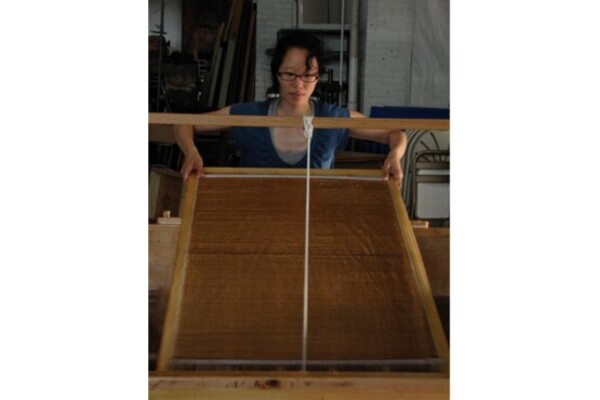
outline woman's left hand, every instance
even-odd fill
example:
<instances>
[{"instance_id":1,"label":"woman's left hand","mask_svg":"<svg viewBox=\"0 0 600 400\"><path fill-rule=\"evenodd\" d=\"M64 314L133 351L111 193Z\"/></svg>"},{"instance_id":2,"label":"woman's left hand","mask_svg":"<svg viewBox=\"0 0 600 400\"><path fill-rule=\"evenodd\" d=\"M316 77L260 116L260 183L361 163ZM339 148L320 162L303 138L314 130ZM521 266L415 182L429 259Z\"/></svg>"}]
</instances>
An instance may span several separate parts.
<instances>
[{"instance_id":1,"label":"woman's left hand","mask_svg":"<svg viewBox=\"0 0 600 400\"><path fill-rule=\"evenodd\" d=\"M396 152L392 151L387 156L382 167L384 180L387 181L391 176L396 182L398 187L401 187L403 178L403 173L402 168L400 162L401 156L397 155Z\"/></svg>"}]
</instances>

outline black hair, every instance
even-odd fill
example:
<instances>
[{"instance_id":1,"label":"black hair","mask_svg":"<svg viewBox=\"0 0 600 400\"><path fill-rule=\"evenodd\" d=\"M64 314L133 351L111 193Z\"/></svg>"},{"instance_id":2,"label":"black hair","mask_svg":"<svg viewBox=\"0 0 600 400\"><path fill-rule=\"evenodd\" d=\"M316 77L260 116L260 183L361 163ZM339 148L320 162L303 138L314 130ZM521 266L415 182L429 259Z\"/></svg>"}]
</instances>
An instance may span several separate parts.
<instances>
[{"instance_id":1,"label":"black hair","mask_svg":"<svg viewBox=\"0 0 600 400\"><path fill-rule=\"evenodd\" d=\"M311 66L309 61L316 57L320 76L325 72L323 61L323 42L316 36L306 31L295 29L286 33L279 38L274 51L270 65L272 85L267 91L267 95L272 94L279 94L279 89L278 72L284 57L288 50L292 48L299 48L309 51L305 62L308 70Z\"/></svg>"}]
</instances>

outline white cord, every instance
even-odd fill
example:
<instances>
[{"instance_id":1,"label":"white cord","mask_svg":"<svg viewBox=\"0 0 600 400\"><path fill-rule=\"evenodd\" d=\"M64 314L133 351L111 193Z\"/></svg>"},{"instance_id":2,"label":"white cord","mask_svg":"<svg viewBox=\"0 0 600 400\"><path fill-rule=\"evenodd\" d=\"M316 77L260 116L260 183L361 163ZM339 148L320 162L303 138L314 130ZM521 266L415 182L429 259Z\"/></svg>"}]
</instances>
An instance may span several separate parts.
<instances>
[{"instance_id":1,"label":"white cord","mask_svg":"<svg viewBox=\"0 0 600 400\"><path fill-rule=\"evenodd\" d=\"M309 245L309 220L310 198L310 159L311 141L313 132L313 128L312 124L313 116L303 116L304 130L304 135L307 139L307 152L306 175L306 199L305 222L305 243L304 266L304 271L303 322L302 360L302 370L306 372L307 354L308 319L308 293L309 271L308 267Z\"/></svg>"}]
</instances>

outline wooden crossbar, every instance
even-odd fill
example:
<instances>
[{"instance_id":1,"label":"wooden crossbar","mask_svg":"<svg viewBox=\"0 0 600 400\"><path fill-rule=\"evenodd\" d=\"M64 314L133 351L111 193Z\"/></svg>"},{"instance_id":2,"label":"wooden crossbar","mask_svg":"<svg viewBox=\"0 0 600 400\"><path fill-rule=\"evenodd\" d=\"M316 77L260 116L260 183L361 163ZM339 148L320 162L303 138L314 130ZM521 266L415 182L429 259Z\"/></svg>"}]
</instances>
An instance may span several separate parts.
<instances>
[{"instance_id":1,"label":"wooden crossbar","mask_svg":"<svg viewBox=\"0 0 600 400\"><path fill-rule=\"evenodd\" d=\"M188 125L233 126L260 127L286 127L301 128L304 126L302 117L247 116L234 115L194 114L161 113L149 113L149 124ZM362 129L424 129L445 131L449 130L449 119L406 119L384 118L349 118L315 117L312 122L313 128L339 128Z\"/></svg>"},{"instance_id":2,"label":"wooden crossbar","mask_svg":"<svg viewBox=\"0 0 600 400\"><path fill-rule=\"evenodd\" d=\"M242 176L259 175L262 177L274 176L283 177L297 177L306 178L306 168L250 168L228 167L205 167L204 170L206 177L217 176L221 177L229 175L233 176L238 175ZM319 177L350 177L369 178L374 179L383 177L382 171L378 170L352 169L329 170L325 169L311 169L311 175Z\"/></svg>"}]
</instances>

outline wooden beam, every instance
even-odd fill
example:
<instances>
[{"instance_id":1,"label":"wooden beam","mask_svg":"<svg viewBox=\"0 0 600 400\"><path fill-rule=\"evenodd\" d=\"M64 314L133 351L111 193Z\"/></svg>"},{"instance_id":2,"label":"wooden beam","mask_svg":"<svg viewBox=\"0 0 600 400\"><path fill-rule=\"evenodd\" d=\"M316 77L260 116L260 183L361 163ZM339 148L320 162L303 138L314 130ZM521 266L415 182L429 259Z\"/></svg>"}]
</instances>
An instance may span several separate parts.
<instances>
[{"instance_id":1,"label":"wooden beam","mask_svg":"<svg viewBox=\"0 0 600 400\"><path fill-rule=\"evenodd\" d=\"M221 23L218 29L214 46L208 79L202 95L203 105L208 107L212 107L218 78L221 59L222 46L221 45L224 28L225 24Z\"/></svg>"},{"instance_id":2,"label":"wooden beam","mask_svg":"<svg viewBox=\"0 0 600 400\"><path fill-rule=\"evenodd\" d=\"M233 66L236 43L235 39L230 39L227 40L225 49L224 64L221 82L220 81L221 87L218 96L217 104L217 108L222 108L226 106L228 95Z\"/></svg>"},{"instance_id":3,"label":"wooden beam","mask_svg":"<svg viewBox=\"0 0 600 400\"><path fill-rule=\"evenodd\" d=\"M238 126L255 127L288 127L303 128L303 119L299 117L246 116L238 115L219 115L164 113L149 113L149 124L194 125L206 125L226 127ZM383 118L350 118L316 117L311 121L314 128L351 128L396 129L425 129L445 131L449 129L449 120L439 119L405 119Z\"/></svg>"},{"instance_id":4,"label":"wooden beam","mask_svg":"<svg viewBox=\"0 0 600 400\"><path fill-rule=\"evenodd\" d=\"M185 188L183 203L182 222L179 235L178 245L169 296L165 321L162 333L162 336L157 365L157 370L167 370L175 348L175 343L180 314L180 305L183 294L187 263L187 250L190 240L193 216L196 202L197 184L197 180L191 178Z\"/></svg>"},{"instance_id":5,"label":"wooden beam","mask_svg":"<svg viewBox=\"0 0 600 400\"><path fill-rule=\"evenodd\" d=\"M247 38L244 50L244 60L241 84L240 83L238 101L243 102L247 99L245 98L248 75L249 76L251 71L249 65L253 46L252 46L254 38L256 17L256 9L252 9L249 22L249 26L247 32Z\"/></svg>"},{"instance_id":6,"label":"wooden beam","mask_svg":"<svg viewBox=\"0 0 600 400\"><path fill-rule=\"evenodd\" d=\"M449 399L449 379L442 374L428 373L328 373L286 372L281 371L268 373L256 372L201 372L184 372L151 373L149 379L149 399L243 399L247 400L260 399L326 399L330 400L353 399L436 400Z\"/></svg>"},{"instance_id":7,"label":"wooden beam","mask_svg":"<svg viewBox=\"0 0 600 400\"><path fill-rule=\"evenodd\" d=\"M222 177L227 176L244 176L259 175L262 177L268 176L289 177L306 177L306 168L250 168L228 167L205 167L204 172L207 177L214 176ZM310 170L311 177L350 177L376 179L380 178L383 179L383 174L381 170L347 169L340 170L314 169Z\"/></svg>"}]
</instances>

